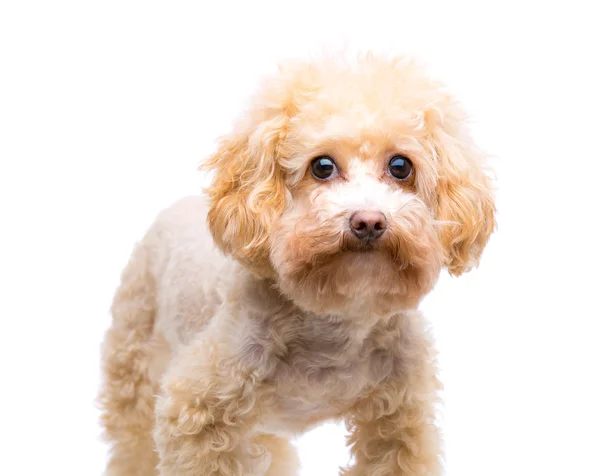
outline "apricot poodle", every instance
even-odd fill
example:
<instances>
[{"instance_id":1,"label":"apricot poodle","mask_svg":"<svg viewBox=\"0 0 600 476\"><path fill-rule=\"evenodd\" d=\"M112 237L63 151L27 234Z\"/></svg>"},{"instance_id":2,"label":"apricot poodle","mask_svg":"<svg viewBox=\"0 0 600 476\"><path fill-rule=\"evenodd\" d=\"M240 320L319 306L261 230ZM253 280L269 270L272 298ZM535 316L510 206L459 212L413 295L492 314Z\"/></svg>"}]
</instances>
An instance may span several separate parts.
<instances>
[{"instance_id":1,"label":"apricot poodle","mask_svg":"<svg viewBox=\"0 0 600 476\"><path fill-rule=\"evenodd\" d=\"M205 196L186 198L160 214L131 257L112 305L113 323L106 336L103 352L104 386L100 397L106 434L112 444L107 476L263 475L284 476L297 474L299 462L289 439L327 420L345 420L349 432L348 441L353 459L340 473L349 476L440 475L440 437L435 423L439 384L436 374L436 356L426 322L417 308L422 299L433 287L443 267L456 276L475 266L495 225L495 209L482 153L472 144L462 110L439 82L431 81L419 66L406 59L393 59L367 54L350 61L332 58L281 65L279 73L265 80L242 118L204 166L215 174Z\"/></svg>"}]
</instances>

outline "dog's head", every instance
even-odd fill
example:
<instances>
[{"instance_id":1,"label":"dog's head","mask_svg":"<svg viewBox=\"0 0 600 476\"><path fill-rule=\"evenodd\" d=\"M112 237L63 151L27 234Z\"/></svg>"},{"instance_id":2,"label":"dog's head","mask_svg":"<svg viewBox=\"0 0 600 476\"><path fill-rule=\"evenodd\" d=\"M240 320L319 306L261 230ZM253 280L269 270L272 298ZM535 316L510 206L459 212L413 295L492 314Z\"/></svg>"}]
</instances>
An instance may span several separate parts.
<instances>
[{"instance_id":1,"label":"dog's head","mask_svg":"<svg viewBox=\"0 0 600 476\"><path fill-rule=\"evenodd\" d=\"M489 180L482 168L483 158L470 139L462 111L439 83L429 80L417 65L403 59L389 60L368 55L351 64L340 61L295 64L281 68L278 75L264 82L247 113L206 164L216 175L208 191L211 201L208 223L217 245L259 276L274 279L283 292L305 309L318 313L344 314L358 312L386 315L399 309L415 307L423 296L431 290L443 265L455 276L474 267L494 227L494 209Z\"/></svg>"}]
</instances>

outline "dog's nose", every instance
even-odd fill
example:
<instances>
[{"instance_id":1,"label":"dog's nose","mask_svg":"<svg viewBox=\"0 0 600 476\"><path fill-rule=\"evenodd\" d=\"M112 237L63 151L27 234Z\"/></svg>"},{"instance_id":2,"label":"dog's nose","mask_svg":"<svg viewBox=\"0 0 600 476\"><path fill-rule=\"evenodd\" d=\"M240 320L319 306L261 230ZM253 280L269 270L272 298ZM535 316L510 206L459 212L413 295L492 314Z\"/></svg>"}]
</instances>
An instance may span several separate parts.
<instances>
[{"instance_id":1,"label":"dog's nose","mask_svg":"<svg viewBox=\"0 0 600 476\"><path fill-rule=\"evenodd\" d=\"M353 234L358 238L365 241L375 240L381 236L385 231L387 227L387 221L385 216L383 213L376 211L356 211L350 218L350 228Z\"/></svg>"}]
</instances>

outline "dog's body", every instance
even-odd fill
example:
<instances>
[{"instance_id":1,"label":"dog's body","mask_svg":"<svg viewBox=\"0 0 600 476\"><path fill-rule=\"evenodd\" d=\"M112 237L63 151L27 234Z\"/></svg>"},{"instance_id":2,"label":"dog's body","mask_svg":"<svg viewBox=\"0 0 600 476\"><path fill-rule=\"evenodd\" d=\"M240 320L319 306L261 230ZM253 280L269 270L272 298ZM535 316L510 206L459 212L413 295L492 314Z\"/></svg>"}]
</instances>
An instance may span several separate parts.
<instances>
[{"instance_id":1,"label":"dog's body","mask_svg":"<svg viewBox=\"0 0 600 476\"><path fill-rule=\"evenodd\" d=\"M344 475L439 475L440 442L434 420L438 386L434 355L424 319L416 309L420 299L432 288L443 264L458 275L477 259L493 226L493 207L488 193L487 180L466 148L461 157L444 156L439 132L429 150L427 132L420 132L412 144L376 147L388 140L372 134L352 148L335 147L336 163L319 146L308 152L289 149L308 142L302 134L317 118L294 130L303 114L286 106L271 118L276 102L263 98L264 107L242 132L227 140L209 164L218 171L208 197L189 197L162 213L135 251L125 271L113 305L113 327L108 331L104 355L106 382L102 397L106 433L114 442L108 475L255 475L283 476L297 474L298 462L288 438L328 419L345 419L350 432L349 440L355 461ZM458 183L444 182L444 167L465 169ZM445 219L463 225L449 232L439 230ZM305 156L318 158L311 162L313 177L302 171ZM437 172L426 161L426 151L435 155ZM398 148L411 151L411 160L393 153ZM417 178L402 171L415 162ZM338 117L325 129L345 126ZM447 147L457 154L461 143L450 142ZM252 136L260 129L260 147ZM299 162L295 172L291 158Z\"/></svg>"},{"instance_id":2,"label":"dog's body","mask_svg":"<svg viewBox=\"0 0 600 476\"><path fill-rule=\"evenodd\" d=\"M203 197L188 197L163 212L138 247L124 273L122 291L129 293L134 288L145 312L138 313L129 308L131 295L119 295L114 304L115 327L109 332L105 357L108 364L114 363L116 374L123 368L123 355L114 349L124 350L126 359L134 358L130 365L147 367L147 374L134 373L113 377L113 402L123 406L123 410L110 415L116 433L127 428L130 415L144 420L134 437L152 439L153 418L151 395L143 402L135 401L130 386L147 386L158 391L164 373L171 363L175 373L180 372L178 359L187 352L202 352L213 346L227 348L228 360L224 360L225 371L230 373L229 361L242 372L255 373L272 396L269 409L252 431L257 435L274 435L285 438L304 432L324 420L344 418L374 386L388 378L409 375L408 363L417 357L428 372L424 385L427 399L433 399L438 384L435 375L433 356L421 316L415 311L406 311L387 321L366 318L358 322L332 317L327 319L299 309L293 302L283 299L270 280L259 280L237 263L217 251L205 225L206 201ZM119 474L145 474L148 468L142 461L156 461L151 451L151 444L140 454L137 442L132 454L124 453L124 458L132 458L130 469ZM120 341L145 328L132 353ZM289 471L268 473L274 475L295 474L296 462L293 458L287 461ZM256 464L264 470L269 463L259 459Z\"/></svg>"}]
</instances>

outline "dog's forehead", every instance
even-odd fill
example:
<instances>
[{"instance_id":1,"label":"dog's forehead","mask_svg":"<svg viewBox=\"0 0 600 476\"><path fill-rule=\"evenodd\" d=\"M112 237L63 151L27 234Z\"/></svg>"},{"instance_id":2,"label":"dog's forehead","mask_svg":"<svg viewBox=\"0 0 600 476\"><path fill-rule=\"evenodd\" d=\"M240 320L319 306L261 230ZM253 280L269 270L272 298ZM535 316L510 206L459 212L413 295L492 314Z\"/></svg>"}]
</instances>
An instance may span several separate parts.
<instances>
[{"instance_id":1,"label":"dog's forehead","mask_svg":"<svg viewBox=\"0 0 600 476\"><path fill-rule=\"evenodd\" d=\"M290 127L293 132L293 137L303 142L307 145L316 147L327 142L341 142L358 150L372 154L381 151L372 149L393 148L398 137L407 136L419 137L424 135L426 118L426 112L424 108L412 108L393 104L374 106L362 103L348 103L335 108L330 107L322 108L311 105L297 115L291 122Z\"/></svg>"}]
</instances>

